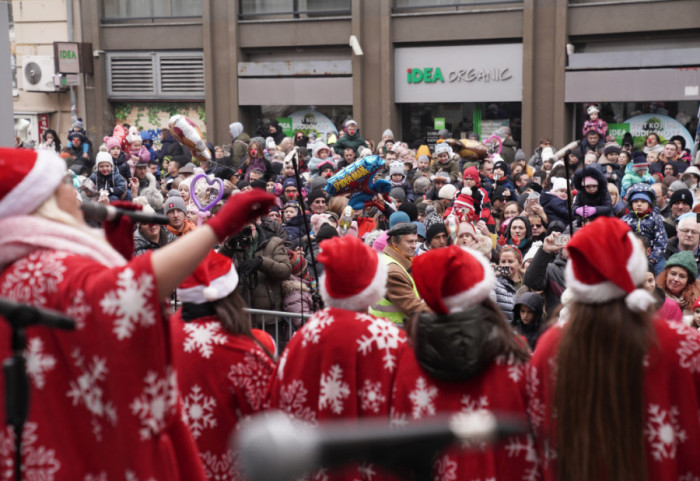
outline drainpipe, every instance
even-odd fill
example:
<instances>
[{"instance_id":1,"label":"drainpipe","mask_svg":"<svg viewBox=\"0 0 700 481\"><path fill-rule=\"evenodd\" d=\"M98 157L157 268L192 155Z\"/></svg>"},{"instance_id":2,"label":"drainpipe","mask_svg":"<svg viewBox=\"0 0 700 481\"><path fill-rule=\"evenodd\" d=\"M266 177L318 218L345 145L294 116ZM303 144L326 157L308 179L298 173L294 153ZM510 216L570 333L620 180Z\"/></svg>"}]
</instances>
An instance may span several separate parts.
<instances>
[{"instance_id":1,"label":"drainpipe","mask_svg":"<svg viewBox=\"0 0 700 481\"><path fill-rule=\"evenodd\" d=\"M68 41L73 43L74 39L73 7L73 0L66 0L67 15L67 19ZM71 118L71 124L76 121L77 117L77 103L75 90L74 86L70 86ZM59 105L59 113L60 111L60 103Z\"/></svg>"}]
</instances>

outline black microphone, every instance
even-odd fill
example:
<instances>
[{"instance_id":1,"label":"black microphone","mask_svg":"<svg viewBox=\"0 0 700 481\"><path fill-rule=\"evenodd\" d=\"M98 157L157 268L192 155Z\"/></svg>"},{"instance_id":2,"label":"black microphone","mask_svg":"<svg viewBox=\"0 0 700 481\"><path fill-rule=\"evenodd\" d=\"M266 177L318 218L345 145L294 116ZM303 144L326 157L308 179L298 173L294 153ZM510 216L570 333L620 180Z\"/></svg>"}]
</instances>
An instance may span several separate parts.
<instances>
[{"instance_id":1,"label":"black microphone","mask_svg":"<svg viewBox=\"0 0 700 481\"><path fill-rule=\"evenodd\" d=\"M419 459L424 460L428 467L433 456L451 444L462 442L478 448L481 443L490 443L512 436L529 432L529 426L524 416L497 415L484 410L433 418L428 421L412 423L397 429L389 426L386 420L369 420L325 423L316 428L295 421L278 411L264 413L254 417L236 437L232 447L238 454L243 472L249 481L292 481L315 469L338 467L354 462L370 462L391 469L400 469Z\"/></svg>"},{"instance_id":2,"label":"black microphone","mask_svg":"<svg viewBox=\"0 0 700 481\"><path fill-rule=\"evenodd\" d=\"M71 330L75 329L75 321L69 317L60 312L19 303L6 299L0 297L0 315L6 318L8 322L18 328L25 328L34 325L39 325L66 330Z\"/></svg>"},{"instance_id":3,"label":"black microphone","mask_svg":"<svg viewBox=\"0 0 700 481\"><path fill-rule=\"evenodd\" d=\"M169 218L165 215L148 213L136 210L133 211L93 202L82 202L81 208L87 221L99 222L106 221L113 221L123 216L129 217L134 223L147 224L160 224L165 225L169 224Z\"/></svg>"}]
</instances>

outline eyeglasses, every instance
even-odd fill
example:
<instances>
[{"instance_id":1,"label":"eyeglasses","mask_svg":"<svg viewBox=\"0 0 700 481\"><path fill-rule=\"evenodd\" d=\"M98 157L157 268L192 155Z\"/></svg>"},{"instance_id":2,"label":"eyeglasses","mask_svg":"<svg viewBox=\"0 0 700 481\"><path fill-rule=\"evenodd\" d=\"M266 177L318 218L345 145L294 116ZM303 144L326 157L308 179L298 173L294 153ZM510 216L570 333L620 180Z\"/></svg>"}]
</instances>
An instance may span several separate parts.
<instances>
[{"instance_id":1,"label":"eyeglasses","mask_svg":"<svg viewBox=\"0 0 700 481\"><path fill-rule=\"evenodd\" d=\"M544 226L541 224L531 224L531 228L541 228Z\"/></svg>"},{"instance_id":2,"label":"eyeglasses","mask_svg":"<svg viewBox=\"0 0 700 481\"><path fill-rule=\"evenodd\" d=\"M691 235L693 236L700 235L700 232L690 229L678 229L678 232L684 235Z\"/></svg>"}]
</instances>

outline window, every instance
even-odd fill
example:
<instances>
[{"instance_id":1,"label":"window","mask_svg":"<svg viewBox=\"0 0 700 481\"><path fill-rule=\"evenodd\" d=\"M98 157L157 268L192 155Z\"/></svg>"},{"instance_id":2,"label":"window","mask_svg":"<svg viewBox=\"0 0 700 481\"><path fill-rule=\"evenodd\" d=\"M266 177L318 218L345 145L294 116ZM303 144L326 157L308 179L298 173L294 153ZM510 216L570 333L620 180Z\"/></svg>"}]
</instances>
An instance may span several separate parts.
<instances>
[{"instance_id":1,"label":"window","mask_svg":"<svg viewBox=\"0 0 700 481\"><path fill-rule=\"evenodd\" d=\"M351 0L239 0L239 18L244 19L256 17L276 15L280 16L293 15L294 18L300 18L302 15L308 17L329 16L336 15L349 15L351 12Z\"/></svg>"},{"instance_id":2,"label":"window","mask_svg":"<svg viewBox=\"0 0 700 481\"><path fill-rule=\"evenodd\" d=\"M170 99L184 99L193 100L204 99L205 94L204 75L204 60L202 52L109 52L106 57L108 98L113 99L147 99L151 100Z\"/></svg>"},{"instance_id":3,"label":"window","mask_svg":"<svg viewBox=\"0 0 700 481\"><path fill-rule=\"evenodd\" d=\"M489 4L522 3L522 0L395 0L394 10L397 11L418 8L447 7L456 7L472 5Z\"/></svg>"},{"instance_id":4,"label":"window","mask_svg":"<svg viewBox=\"0 0 700 481\"><path fill-rule=\"evenodd\" d=\"M151 0L147 1L139 0L104 0L104 14L105 18L150 18L202 16L201 4L201 0Z\"/></svg>"}]
</instances>

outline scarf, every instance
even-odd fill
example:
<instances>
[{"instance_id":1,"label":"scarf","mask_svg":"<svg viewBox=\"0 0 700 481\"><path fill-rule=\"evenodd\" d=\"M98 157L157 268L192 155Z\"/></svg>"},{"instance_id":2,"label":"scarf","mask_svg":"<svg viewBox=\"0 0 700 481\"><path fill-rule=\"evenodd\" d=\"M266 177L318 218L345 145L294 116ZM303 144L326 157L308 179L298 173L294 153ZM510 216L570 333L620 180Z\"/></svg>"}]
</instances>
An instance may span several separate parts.
<instances>
[{"instance_id":1,"label":"scarf","mask_svg":"<svg viewBox=\"0 0 700 481\"><path fill-rule=\"evenodd\" d=\"M0 271L5 269L8 265L28 255L35 250L42 249L65 251L91 259L107 267L123 266L127 261L106 241L100 242L77 228L36 216L28 216L24 215L0 219Z\"/></svg>"}]
</instances>

